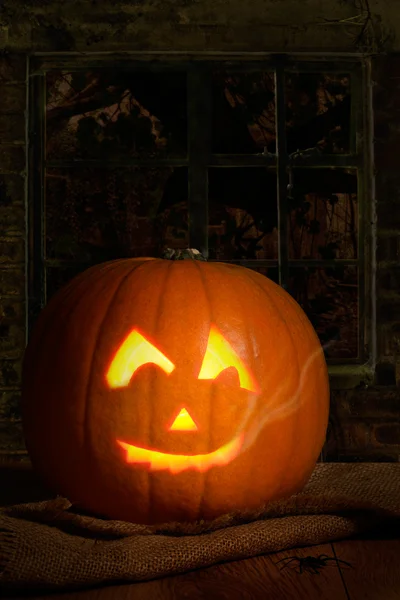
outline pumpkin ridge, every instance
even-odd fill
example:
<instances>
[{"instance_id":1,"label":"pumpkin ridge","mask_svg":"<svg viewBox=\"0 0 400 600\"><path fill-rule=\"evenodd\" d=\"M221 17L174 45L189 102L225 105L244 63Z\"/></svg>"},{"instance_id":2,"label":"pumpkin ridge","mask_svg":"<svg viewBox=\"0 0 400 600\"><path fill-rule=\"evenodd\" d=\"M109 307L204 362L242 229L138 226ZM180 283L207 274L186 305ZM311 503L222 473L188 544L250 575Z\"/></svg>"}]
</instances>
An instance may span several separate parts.
<instances>
[{"instance_id":1,"label":"pumpkin ridge","mask_svg":"<svg viewBox=\"0 0 400 600\"><path fill-rule=\"evenodd\" d=\"M58 337L54 334L58 327L59 332L63 330L67 321L71 318L77 306L76 302L70 302L76 298L77 291L87 288L87 278L81 273L66 285L64 294L61 289L51 298L50 307L46 305L47 317L45 320L41 314L35 326L29 341L28 350L25 354L24 358L23 373L23 383L25 382L28 369L36 371L36 362L41 353L36 349L49 343L59 347ZM22 407L24 430L26 430L26 425L27 419L25 413L27 409L25 399L28 392L25 385L22 386ZM105 269L102 273L98 270L93 274L95 281L101 280ZM63 319L56 319L54 322L54 316L59 315L63 308L67 309ZM43 321L38 322L41 316Z\"/></svg>"},{"instance_id":2,"label":"pumpkin ridge","mask_svg":"<svg viewBox=\"0 0 400 600\"><path fill-rule=\"evenodd\" d=\"M175 262L171 260L165 270L165 273L159 289L161 290L158 297L157 308L154 313L155 319L153 326L153 334L157 329L160 313L162 312L163 292L166 289L168 281L172 274L172 269ZM147 490L147 510L150 511L153 503L153 497L154 493L153 488L153 479L150 475L150 472L147 472L147 479L148 483ZM154 383L153 378L150 382L149 390L151 401L151 409L153 415L154 407L154 392L153 394ZM150 423L149 440L151 446L153 436L153 425ZM164 266L164 260L161 265Z\"/></svg>"},{"instance_id":3,"label":"pumpkin ridge","mask_svg":"<svg viewBox=\"0 0 400 600\"><path fill-rule=\"evenodd\" d=\"M64 291L60 290L54 294L51 305L48 311L48 318L44 319L41 313L37 320L37 325L35 322L34 338L33 342L35 346L30 348L30 354L35 355L34 349L39 343L43 345L49 332L53 332L54 325L52 317L59 313L63 306L69 306L69 310L67 312L67 317L72 314L75 307L74 305L70 306L70 298L76 295L76 289L81 287L85 289L87 284L85 279L80 277L81 273L65 287ZM101 279L103 275L98 272L98 279Z\"/></svg>"},{"instance_id":4,"label":"pumpkin ridge","mask_svg":"<svg viewBox=\"0 0 400 600\"><path fill-rule=\"evenodd\" d=\"M93 367L96 347L98 347L103 333L103 327L106 320L109 315L119 293L128 279L135 270L140 267L143 263L137 263L132 265L132 267L128 272L124 274L118 282L109 302L107 306L104 314L97 326L97 333L94 337L93 351L91 353L91 357L89 369L87 377L87 383L84 395L84 402L83 425L84 434L83 439L83 448L87 451L87 446L92 444L92 429L89 423L88 414L90 415L92 411L92 407L93 403L89 392L91 388L93 379ZM94 458L89 451L85 453L92 459ZM126 266L121 261L115 266Z\"/></svg>"},{"instance_id":5,"label":"pumpkin ridge","mask_svg":"<svg viewBox=\"0 0 400 600\"><path fill-rule=\"evenodd\" d=\"M245 332L247 339L247 346L252 349L252 354L256 355L254 350L259 349L258 345L256 349L254 342L254 330L253 326L250 334L246 326ZM248 277L252 282L251 275L254 272L250 269L246 269L244 273L240 272L239 275L239 279L243 274L243 279L246 279L246 284ZM245 308L242 301L240 296L238 294L238 298L241 309L243 311L241 315L242 321L246 321ZM234 284L234 279L238 277L238 273L234 273L230 270L229 275L232 280L232 284ZM246 473L248 480L251 480L252 476L251 470ZM236 292L239 286L232 285ZM256 405L259 400L257 397L256 401ZM244 452L246 449L244 446ZM241 451L243 453L243 447Z\"/></svg>"},{"instance_id":6,"label":"pumpkin ridge","mask_svg":"<svg viewBox=\"0 0 400 600\"><path fill-rule=\"evenodd\" d=\"M280 313L283 320L290 339L293 347L296 351L296 346L294 342L293 334L284 317L280 312L275 301L272 296L267 289L267 286L264 287L260 285L259 281L255 280L259 278L252 278L252 281L254 281L259 289L263 290L267 297L268 297L269 301L274 308L276 313ZM291 451L287 453L291 456L295 450L297 442L297 438L293 436L287 436L291 438ZM297 351L294 352L297 366L298 380L300 381L301 370ZM298 432L299 413L296 410L295 415L295 424L293 428L294 432ZM286 476L285 472L283 470L281 478L279 482L278 489L282 489L281 488Z\"/></svg>"},{"instance_id":7,"label":"pumpkin ridge","mask_svg":"<svg viewBox=\"0 0 400 600\"><path fill-rule=\"evenodd\" d=\"M294 300L290 294L284 298L290 308L291 304L295 303L295 309L300 308L301 310L297 310L296 313L298 319L302 326L306 328L308 336L311 340L311 334L314 333L315 338L318 339L314 329L307 316L301 308L299 304ZM299 386L300 384L300 379L302 371L299 365L299 357L293 335L287 324L286 320L279 310L278 311L284 321L289 333L294 348L299 374ZM271 297L267 289L267 285L264 286L260 284L257 277L252 276L252 280L262 289L266 292L272 304L276 307L276 302ZM297 439L292 437L292 446L296 449ZM300 412L296 412L296 422L298 422L301 416ZM283 476L281 480L285 482L286 474L282 473ZM295 432L299 432L299 427L297 427Z\"/></svg>"},{"instance_id":8,"label":"pumpkin ridge","mask_svg":"<svg viewBox=\"0 0 400 600\"><path fill-rule=\"evenodd\" d=\"M214 323L213 316L212 304L206 280L203 271L204 265L199 261L194 261L201 281L208 304L209 314L209 322ZM204 501L209 479L207 471L202 479L202 489L198 505L197 518L204 510ZM211 386L211 392L209 416L208 429L208 453L211 449L211 428L213 413L213 407L215 403L211 401L215 395L215 390L214 386Z\"/></svg>"}]
</instances>

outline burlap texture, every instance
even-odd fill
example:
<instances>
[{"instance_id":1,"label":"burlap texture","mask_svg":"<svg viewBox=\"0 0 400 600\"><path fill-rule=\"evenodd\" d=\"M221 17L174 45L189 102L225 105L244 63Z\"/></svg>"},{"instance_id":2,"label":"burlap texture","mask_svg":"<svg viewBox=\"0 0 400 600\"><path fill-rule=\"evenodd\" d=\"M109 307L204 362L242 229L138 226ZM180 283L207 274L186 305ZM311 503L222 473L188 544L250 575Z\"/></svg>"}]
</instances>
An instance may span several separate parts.
<instances>
[{"instance_id":1,"label":"burlap texture","mask_svg":"<svg viewBox=\"0 0 400 600\"><path fill-rule=\"evenodd\" d=\"M69 501L59 497L49 501L7 507L0 510L0 584L3 589L11 591L57 591L87 587L102 583L144 581L215 564L222 561L240 559L300 546L313 545L350 537L377 527L385 522L398 529L400 521L400 464L354 464L330 463L318 464L309 482L302 492L284 501L272 503L256 512L226 515L212 522L200 522L192 524L170 524L149 527L116 521L108 521L74 513Z\"/></svg>"}]
</instances>

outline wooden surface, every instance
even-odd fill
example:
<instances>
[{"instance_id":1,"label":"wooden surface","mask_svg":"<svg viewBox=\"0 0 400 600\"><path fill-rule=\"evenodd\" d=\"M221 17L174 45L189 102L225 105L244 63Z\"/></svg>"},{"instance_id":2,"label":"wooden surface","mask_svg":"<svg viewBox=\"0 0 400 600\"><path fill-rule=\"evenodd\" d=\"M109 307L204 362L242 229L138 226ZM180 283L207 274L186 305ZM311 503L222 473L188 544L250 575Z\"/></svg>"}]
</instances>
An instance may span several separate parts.
<instances>
[{"instance_id":1,"label":"wooden surface","mask_svg":"<svg viewBox=\"0 0 400 600\"><path fill-rule=\"evenodd\" d=\"M400 600L400 540L391 538L390 532L382 532L355 539L293 550L222 564L176 576L143 583L110 586L78 592L35 596L28 596L34 600L148 600L259 600ZM28 466L0 465L0 504L5 505L20 502L36 501L48 497L46 490L40 485ZM351 567L331 561L316 574L306 571L298 573L299 563L296 559L283 568L284 562L276 564L280 559L292 557L317 557L327 555L350 563Z\"/></svg>"}]
</instances>

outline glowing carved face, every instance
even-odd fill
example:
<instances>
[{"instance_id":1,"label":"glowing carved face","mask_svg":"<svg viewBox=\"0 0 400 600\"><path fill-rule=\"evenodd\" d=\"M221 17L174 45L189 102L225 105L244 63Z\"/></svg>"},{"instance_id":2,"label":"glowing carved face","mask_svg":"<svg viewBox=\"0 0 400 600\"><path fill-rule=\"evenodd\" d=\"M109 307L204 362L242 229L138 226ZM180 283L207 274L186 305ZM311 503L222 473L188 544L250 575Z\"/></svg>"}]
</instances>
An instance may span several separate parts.
<instances>
[{"instance_id":1,"label":"glowing carved face","mask_svg":"<svg viewBox=\"0 0 400 600\"><path fill-rule=\"evenodd\" d=\"M222 466L228 464L238 456L243 443L244 433L235 436L231 441L212 452L206 454L190 455L184 455L165 453L136 446L117 440L118 445L126 451L126 462L136 464L148 464L151 471L168 470L172 473L177 473L189 469L194 469L204 472L215 466ZM106 380L109 388L114 389L126 387L130 382L135 373L140 367L151 363L157 365L168 375L177 367L135 328L128 335L120 346L111 363L106 375ZM223 370L233 367L237 370L240 388L257 395L260 391L257 382L245 364L219 330L213 325L210 330L207 346L198 377L201 380L215 380ZM178 431L193 432L198 431L198 427L186 408L182 408L168 429L171 432Z\"/></svg>"}]
</instances>

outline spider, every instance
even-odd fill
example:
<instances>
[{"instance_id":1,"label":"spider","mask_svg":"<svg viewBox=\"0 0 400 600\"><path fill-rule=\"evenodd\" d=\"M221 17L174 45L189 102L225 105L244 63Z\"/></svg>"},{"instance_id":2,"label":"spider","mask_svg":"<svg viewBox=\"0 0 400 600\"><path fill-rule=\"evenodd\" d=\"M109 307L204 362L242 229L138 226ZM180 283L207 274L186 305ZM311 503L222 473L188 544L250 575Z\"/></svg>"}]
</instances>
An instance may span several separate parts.
<instances>
[{"instance_id":1,"label":"spider","mask_svg":"<svg viewBox=\"0 0 400 600\"><path fill-rule=\"evenodd\" d=\"M338 567L340 562L352 568L352 565L346 561L340 560L335 557L330 557L324 554L317 557L310 556L302 557L293 556L284 558L276 562L275 565L283 561L289 561L280 568L281 571L284 568L289 566L289 564L296 560L299 564L294 567L297 573L302 574L304 570L316 575L320 575L319 569L328 566L328 561L335 561ZM297 571L296 566L299 566Z\"/></svg>"}]
</instances>

